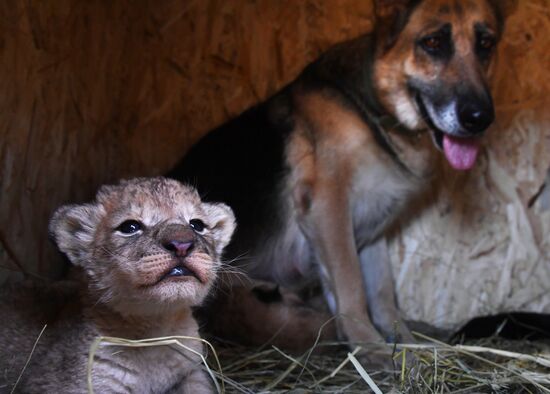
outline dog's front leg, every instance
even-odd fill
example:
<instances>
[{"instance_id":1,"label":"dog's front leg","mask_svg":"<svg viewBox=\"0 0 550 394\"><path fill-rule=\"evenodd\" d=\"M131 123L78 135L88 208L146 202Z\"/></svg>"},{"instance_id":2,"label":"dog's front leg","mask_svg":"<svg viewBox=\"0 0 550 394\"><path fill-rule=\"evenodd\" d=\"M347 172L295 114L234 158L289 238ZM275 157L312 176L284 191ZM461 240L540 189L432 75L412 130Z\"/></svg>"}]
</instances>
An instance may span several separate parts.
<instances>
[{"instance_id":1,"label":"dog's front leg","mask_svg":"<svg viewBox=\"0 0 550 394\"><path fill-rule=\"evenodd\" d=\"M398 342L411 343L415 341L413 337L400 315L397 305L395 294L395 287L391 267L386 239L382 236L375 242L362 248L359 255L361 267L363 273L367 299L372 321L376 327L385 337L390 342Z\"/></svg>"},{"instance_id":2,"label":"dog's front leg","mask_svg":"<svg viewBox=\"0 0 550 394\"><path fill-rule=\"evenodd\" d=\"M312 246L321 269L320 275L324 276L323 284L326 288L324 293L329 295L329 304L333 301L339 332L344 335L351 345L358 344L362 345L364 349L361 354L362 360L371 366L382 367L391 366L390 350L369 319L368 309L363 280L354 238L351 214L345 188L334 185L334 178L325 185L317 183L309 208L302 219L302 227Z\"/></svg>"}]
</instances>

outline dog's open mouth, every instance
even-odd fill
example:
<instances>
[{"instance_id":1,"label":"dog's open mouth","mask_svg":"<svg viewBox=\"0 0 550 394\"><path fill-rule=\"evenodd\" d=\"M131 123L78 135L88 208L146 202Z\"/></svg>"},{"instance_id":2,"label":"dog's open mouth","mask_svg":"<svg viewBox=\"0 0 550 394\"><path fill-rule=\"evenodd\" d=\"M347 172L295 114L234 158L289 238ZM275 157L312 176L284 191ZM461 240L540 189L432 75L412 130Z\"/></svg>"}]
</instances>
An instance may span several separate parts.
<instances>
[{"instance_id":1,"label":"dog's open mouth","mask_svg":"<svg viewBox=\"0 0 550 394\"><path fill-rule=\"evenodd\" d=\"M432 134L432 138L437 148L443 151L447 160L452 167L457 170L469 170L474 166L479 152L480 144L480 137L460 137L452 135L441 130L434 123L422 99L420 94L416 93L416 102L423 118L428 125Z\"/></svg>"}]
</instances>

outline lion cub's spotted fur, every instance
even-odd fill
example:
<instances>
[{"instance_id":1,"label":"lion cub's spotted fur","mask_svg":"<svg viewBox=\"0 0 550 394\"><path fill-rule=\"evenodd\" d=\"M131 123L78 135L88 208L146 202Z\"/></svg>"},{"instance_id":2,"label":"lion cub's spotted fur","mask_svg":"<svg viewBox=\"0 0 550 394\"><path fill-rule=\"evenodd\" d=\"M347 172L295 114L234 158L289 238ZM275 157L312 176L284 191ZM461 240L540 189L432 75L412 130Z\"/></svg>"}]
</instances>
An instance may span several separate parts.
<instances>
[{"instance_id":1,"label":"lion cub's spotted fur","mask_svg":"<svg viewBox=\"0 0 550 394\"><path fill-rule=\"evenodd\" d=\"M145 179L141 178L102 188L92 204L65 206L56 211L50 223L50 230L60 250L65 253L77 268L79 280L46 288L14 286L3 290L0 299L0 312L3 320L0 331L0 392L11 390L42 328L47 325L17 386L17 391L28 393L87 393L87 361L91 343L98 335L136 339L177 335L198 337L198 328L190 307L200 304L208 293L215 278L221 252L229 241L235 227L233 212L226 205L202 203L195 190L178 182L162 178ZM93 388L96 393L115 393L211 392L212 387L198 356L203 351L201 342L190 340L183 343L198 354L167 346L146 348L100 347L93 363Z\"/></svg>"}]
</instances>

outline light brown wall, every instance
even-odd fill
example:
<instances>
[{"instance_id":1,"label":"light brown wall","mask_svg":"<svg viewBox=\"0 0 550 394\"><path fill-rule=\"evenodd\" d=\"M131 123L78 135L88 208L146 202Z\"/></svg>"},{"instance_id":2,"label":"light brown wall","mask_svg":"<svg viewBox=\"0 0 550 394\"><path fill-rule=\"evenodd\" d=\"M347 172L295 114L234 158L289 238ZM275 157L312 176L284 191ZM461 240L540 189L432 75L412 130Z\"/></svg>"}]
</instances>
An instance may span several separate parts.
<instances>
[{"instance_id":1,"label":"light brown wall","mask_svg":"<svg viewBox=\"0 0 550 394\"><path fill-rule=\"evenodd\" d=\"M197 138L209 129L271 94L298 74L303 66L331 44L356 35L371 28L371 5L369 1L345 0L266 0L96 1L62 0L31 1L3 0L0 6L0 266L14 268L14 263L7 250L29 271L43 275L55 273L60 259L47 239L47 221L53 209L62 203L88 200L100 184L127 176L160 174L171 166Z\"/></svg>"}]
</instances>

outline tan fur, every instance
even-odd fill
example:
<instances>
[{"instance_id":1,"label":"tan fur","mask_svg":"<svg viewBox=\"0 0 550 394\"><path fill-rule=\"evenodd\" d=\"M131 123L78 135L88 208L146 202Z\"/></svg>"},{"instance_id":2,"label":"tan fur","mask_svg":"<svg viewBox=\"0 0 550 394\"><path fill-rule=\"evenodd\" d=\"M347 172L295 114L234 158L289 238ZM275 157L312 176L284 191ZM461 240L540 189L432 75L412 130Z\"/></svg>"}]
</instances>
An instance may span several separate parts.
<instances>
[{"instance_id":1,"label":"tan fur","mask_svg":"<svg viewBox=\"0 0 550 394\"><path fill-rule=\"evenodd\" d=\"M379 149L372 134L356 112L343 106L330 96L316 93L299 93L296 98L300 116L288 156L293 176L289 187L294 190L307 190L308 203L304 205L304 196L295 197L294 203L305 224L320 257L320 261L327 262L325 279L336 296L334 308L339 314L338 325L340 330L350 342L363 342L383 344L384 340L370 322L369 312L355 239L357 230L354 226L354 216L362 215L356 212L359 195L367 200L378 201L381 195L397 199L391 212L377 228L367 228L367 239L362 242L369 242L400 213L405 201L422 190L428 178L413 179L401 172L389 156ZM431 145L428 134L417 136L399 136L396 140L402 160L415 172L428 177L436 152L432 149L423 149ZM387 350L382 347L376 350L371 349L363 356L373 364ZM403 340L413 340L398 315L391 317L397 321ZM385 287L383 296L393 299L393 287ZM338 155L333 149L338 146Z\"/></svg>"},{"instance_id":2,"label":"tan fur","mask_svg":"<svg viewBox=\"0 0 550 394\"><path fill-rule=\"evenodd\" d=\"M311 299L306 303L296 294L289 289L266 282L241 278L238 282L228 283L232 279L224 280L220 291L222 295L207 310L207 314L217 316L212 325L207 325L205 329L211 334L232 340L244 345L260 346L273 346L298 352L306 352L319 342L336 338L336 328L329 312L321 306L312 304Z\"/></svg>"},{"instance_id":3,"label":"tan fur","mask_svg":"<svg viewBox=\"0 0 550 394\"><path fill-rule=\"evenodd\" d=\"M17 386L17 392L34 393L87 393L87 364L90 345L97 336L106 336L139 339L177 335L199 338L197 325L190 308L199 305L208 293L217 275L221 251L229 241L235 226L233 213L226 205L202 203L195 189L164 178L141 178L101 188L94 203L59 208L51 220L50 229L61 251L65 253L76 267L75 281L62 282L46 288L34 285L14 285L2 290L0 309L4 322L0 331L0 391L12 388L43 326L47 325ZM141 348L100 347L95 357L92 376L95 393L153 393L170 392L209 393L213 388L198 356L204 350L200 341L184 340L183 344L196 352L178 350L168 346ZM195 242L187 255L178 257L165 247L166 241L183 238ZM118 230L121 223L130 219L144 223L143 231L131 235L123 234ZM164 277L175 265L189 268L195 275ZM206 225L205 231L194 233L188 224L191 219L201 219Z\"/></svg>"}]
</instances>

